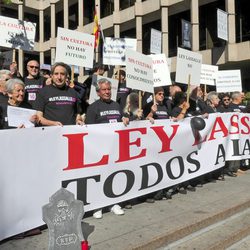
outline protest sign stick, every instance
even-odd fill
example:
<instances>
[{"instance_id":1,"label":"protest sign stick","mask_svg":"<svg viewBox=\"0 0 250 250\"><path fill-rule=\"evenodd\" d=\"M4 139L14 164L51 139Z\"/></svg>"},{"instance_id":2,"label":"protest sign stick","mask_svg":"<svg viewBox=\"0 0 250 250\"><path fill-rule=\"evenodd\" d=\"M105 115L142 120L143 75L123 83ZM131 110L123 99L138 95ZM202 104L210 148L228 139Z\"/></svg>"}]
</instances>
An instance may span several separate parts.
<instances>
[{"instance_id":1,"label":"protest sign stick","mask_svg":"<svg viewBox=\"0 0 250 250\"><path fill-rule=\"evenodd\" d=\"M187 103L189 103L190 95L190 84L191 78L191 74L189 74L188 77L188 82L187 95Z\"/></svg>"},{"instance_id":2,"label":"protest sign stick","mask_svg":"<svg viewBox=\"0 0 250 250\"><path fill-rule=\"evenodd\" d=\"M71 68L71 74L70 87L72 87L73 89L74 85L74 65L72 65Z\"/></svg>"},{"instance_id":3,"label":"protest sign stick","mask_svg":"<svg viewBox=\"0 0 250 250\"><path fill-rule=\"evenodd\" d=\"M204 101L206 101L207 87L206 83L204 86L204 91L203 95Z\"/></svg>"},{"instance_id":4,"label":"protest sign stick","mask_svg":"<svg viewBox=\"0 0 250 250\"><path fill-rule=\"evenodd\" d=\"M140 89L139 94L139 109L142 109L142 92Z\"/></svg>"},{"instance_id":5,"label":"protest sign stick","mask_svg":"<svg viewBox=\"0 0 250 250\"><path fill-rule=\"evenodd\" d=\"M16 51L17 50L13 49L12 60L12 62L16 62L16 58L15 53L16 55Z\"/></svg>"}]
</instances>

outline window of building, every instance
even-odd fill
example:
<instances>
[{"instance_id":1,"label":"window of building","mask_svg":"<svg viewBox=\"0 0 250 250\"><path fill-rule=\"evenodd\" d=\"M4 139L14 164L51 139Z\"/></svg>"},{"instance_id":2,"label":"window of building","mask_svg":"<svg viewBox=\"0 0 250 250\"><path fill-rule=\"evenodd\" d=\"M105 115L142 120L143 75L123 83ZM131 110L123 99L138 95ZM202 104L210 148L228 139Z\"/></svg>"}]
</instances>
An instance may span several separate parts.
<instances>
[{"instance_id":1,"label":"window of building","mask_svg":"<svg viewBox=\"0 0 250 250\"><path fill-rule=\"evenodd\" d=\"M169 17L169 57L172 57L177 55L177 48L182 46L182 33L181 20L183 19L187 21L190 21L190 10L183 12L170 16Z\"/></svg>"},{"instance_id":2,"label":"window of building","mask_svg":"<svg viewBox=\"0 0 250 250\"><path fill-rule=\"evenodd\" d=\"M136 1L137 0L120 0L120 9L122 10L127 8L133 6Z\"/></svg>"},{"instance_id":3,"label":"window of building","mask_svg":"<svg viewBox=\"0 0 250 250\"><path fill-rule=\"evenodd\" d=\"M101 6L100 6L101 8L100 9L101 13L100 14L101 18L108 16L113 14L114 8L114 0L105 0L107 1L102 1L100 2Z\"/></svg>"},{"instance_id":4,"label":"window of building","mask_svg":"<svg viewBox=\"0 0 250 250\"><path fill-rule=\"evenodd\" d=\"M210 49L214 47L220 47L224 45L224 40L218 38L217 35L217 8L222 9L220 10L225 10L225 4L220 1L216 2L215 2L201 6L199 10L199 22L200 50Z\"/></svg>"},{"instance_id":5,"label":"window of building","mask_svg":"<svg viewBox=\"0 0 250 250\"><path fill-rule=\"evenodd\" d=\"M151 34L151 30L152 28L157 30L161 31L161 20L158 20L153 22L145 24L144 24L142 28L143 32L142 42L143 50L143 54L150 54L150 46L151 40L150 42Z\"/></svg>"},{"instance_id":6,"label":"window of building","mask_svg":"<svg viewBox=\"0 0 250 250\"><path fill-rule=\"evenodd\" d=\"M83 20L84 24L82 25L85 25L89 23L93 22L94 18L94 13L95 5L94 1L84 0L84 22Z\"/></svg>"},{"instance_id":7,"label":"window of building","mask_svg":"<svg viewBox=\"0 0 250 250\"><path fill-rule=\"evenodd\" d=\"M242 0L240 1L235 1L236 17L236 42L242 42L250 40L250 27L249 8L249 0Z\"/></svg>"}]
</instances>

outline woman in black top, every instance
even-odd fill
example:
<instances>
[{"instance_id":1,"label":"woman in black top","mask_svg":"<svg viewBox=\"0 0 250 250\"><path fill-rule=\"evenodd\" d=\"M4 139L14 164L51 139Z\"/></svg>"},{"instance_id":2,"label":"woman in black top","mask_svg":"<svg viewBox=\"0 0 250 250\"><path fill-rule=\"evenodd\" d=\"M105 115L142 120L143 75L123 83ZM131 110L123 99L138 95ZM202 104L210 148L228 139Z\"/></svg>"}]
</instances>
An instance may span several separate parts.
<instances>
[{"instance_id":1,"label":"woman in black top","mask_svg":"<svg viewBox=\"0 0 250 250\"><path fill-rule=\"evenodd\" d=\"M13 128L15 127L11 127L8 125L8 121L7 112L8 106L12 106L16 107L25 108L31 109L32 108L30 104L24 101L25 91L25 86L22 80L15 78L17 79L11 79L7 81L6 85L6 89L8 96L8 102L0 104L0 128L3 129L8 129ZM36 120L36 116L32 116L31 119L34 123ZM24 127L23 124L20 124L19 128Z\"/></svg>"}]
</instances>

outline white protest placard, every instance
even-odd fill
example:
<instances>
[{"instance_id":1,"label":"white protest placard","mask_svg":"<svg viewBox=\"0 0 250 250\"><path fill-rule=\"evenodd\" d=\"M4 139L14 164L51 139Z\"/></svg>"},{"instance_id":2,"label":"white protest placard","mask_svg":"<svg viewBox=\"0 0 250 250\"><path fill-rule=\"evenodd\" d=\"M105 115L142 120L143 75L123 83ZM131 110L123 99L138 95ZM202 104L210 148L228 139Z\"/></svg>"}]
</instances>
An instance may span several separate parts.
<instances>
[{"instance_id":1,"label":"white protest placard","mask_svg":"<svg viewBox=\"0 0 250 250\"><path fill-rule=\"evenodd\" d=\"M105 42L103 46L103 64L110 65L126 65L125 58L126 49L136 50L137 45L137 41L136 39L128 38L117 38L105 37Z\"/></svg>"},{"instance_id":2,"label":"white protest placard","mask_svg":"<svg viewBox=\"0 0 250 250\"><path fill-rule=\"evenodd\" d=\"M177 54L176 77L174 81L185 84L188 84L189 74L190 76L190 84L193 85L200 85L200 78L202 59L202 55L198 53L183 49L178 47Z\"/></svg>"},{"instance_id":3,"label":"white protest placard","mask_svg":"<svg viewBox=\"0 0 250 250\"><path fill-rule=\"evenodd\" d=\"M164 86L171 85L172 83L170 76L169 68L168 67L168 63L165 54L157 54L155 55L150 55L153 61L153 71L154 87Z\"/></svg>"},{"instance_id":4,"label":"white protest placard","mask_svg":"<svg viewBox=\"0 0 250 250\"><path fill-rule=\"evenodd\" d=\"M24 124L25 128L34 127L34 123L31 122L30 119L32 116L36 114L36 110L29 109L17 107L9 106L8 105L7 109L8 125L14 127L18 127Z\"/></svg>"},{"instance_id":5,"label":"white protest placard","mask_svg":"<svg viewBox=\"0 0 250 250\"><path fill-rule=\"evenodd\" d=\"M157 54L161 54L162 48L162 35L161 31L159 31L155 29L151 28L150 45L150 53Z\"/></svg>"},{"instance_id":6,"label":"white protest placard","mask_svg":"<svg viewBox=\"0 0 250 250\"><path fill-rule=\"evenodd\" d=\"M111 82L111 99L114 101L116 101L117 93L118 89L118 85L119 81L117 79L109 78L103 76L97 75L98 76L94 78L91 85L89 100L89 104L91 104L97 100L99 100L99 96L97 95L96 88L97 82L102 79L106 79Z\"/></svg>"},{"instance_id":7,"label":"white protest placard","mask_svg":"<svg viewBox=\"0 0 250 250\"><path fill-rule=\"evenodd\" d=\"M0 67L3 68L9 68L10 64L12 63L13 57L13 50L9 50L11 51L0 52L0 62L1 60Z\"/></svg>"},{"instance_id":8,"label":"white protest placard","mask_svg":"<svg viewBox=\"0 0 250 250\"><path fill-rule=\"evenodd\" d=\"M167 62L170 73L171 72L172 58L167 58Z\"/></svg>"},{"instance_id":9,"label":"white protest placard","mask_svg":"<svg viewBox=\"0 0 250 250\"><path fill-rule=\"evenodd\" d=\"M74 31L62 28L59 27L58 30L57 34L56 53L56 57L55 61L58 62L62 61L63 62L68 64L73 65L91 68L93 67L94 49L94 42L95 36L76 31Z\"/></svg>"},{"instance_id":10,"label":"white protest placard","mask_svg":"<svg viewBox=\"0 0 250 250\"><path fill-rule=\"evenodd\" d=\"M201 71L200 84L209 85L215 86L217 77L218 70L218 66L205 64L202 64L201 67Z\"/></svg>"},{"instance_id":11,"label":"white protest placard","mask_svg":"<svg viewBox=\"0 0 250 250\"><path fill-rule=\"evenodd\" d=\"M226 41L228 41L228 13L219 9L217 9L217 34L218 38L220 38Z\"/></svg>"},{"instance_id":12,"label":"white protest placard","mask_svg":"<svg viewBox=\"0 0 250 250\"><path fill-rule=\"evenodd\" d=\"M129 88L135 89L148 92L152 94L154 90L153 71L153 59L148 56L138 52L131 50L127 50L126 53L126 86Z\"/></svg>"},{"instance_id":13,"label":"white protest placard","mask_svg":"<svg viewBox=\"0 0 250 250\"><path fill-rule=\"evenodd\" d=\"M216 90L218 93L227 92L242 91L241 72L240 70L219 70L217 76L216 86Z\"/></svg>"},{"instance_id":14,"label":"white protest placard","mask_svg":"<svg viewBox=\"0 0 250 250\"><path fill-rule=\"evenodd\" d=\"M35 41L36 25L36 23L29 22L16 19L2 16L0 16L0 28L1 32L0 41L0 46L11 48L15 48L24 50L28 51L33 50Z\"/></svg>"}]
</instances>

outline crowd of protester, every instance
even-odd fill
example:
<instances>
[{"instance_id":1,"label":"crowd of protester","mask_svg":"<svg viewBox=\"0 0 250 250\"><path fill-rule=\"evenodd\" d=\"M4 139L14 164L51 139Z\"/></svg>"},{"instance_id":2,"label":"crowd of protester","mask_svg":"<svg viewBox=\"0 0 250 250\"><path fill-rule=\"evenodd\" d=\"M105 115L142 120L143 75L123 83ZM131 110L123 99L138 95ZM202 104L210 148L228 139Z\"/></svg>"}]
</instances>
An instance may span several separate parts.
<instances>
[{"instance_id":1,"label":"crowd of protester","mask_svg":"<svg viewBox=\"0 0 250 250\"><path fill-rule=\"evenodd\" d=\"M143 93L126 87L126 74L125 69L120 69L115 72L114 76L119 82L116 101L111 100L111 82L103 76L107 68L105 66L98 64L94 67L93 74L83 83L79 83L71 78L71 68L64 63L60 62L54 64L50 69L43 70L35 59L27 62L27 75L23 78L18 71L17 63L13 62L10 66L9 70L5 69L0 69L0 129L8 129L13 128L8 125L7 108L11 106L37 110L37 114L31 117L31 121L37 126L54 126L92 124L123 122L126 126L130 121L147 120L153 124L156 119L172 119L177 122L187 117L198 116L206 117L209 113L240 112L250 113L250 103L243 105L244 93L239 92L229 93L217 93L212 85L210 91L204 86L197 86L191 90L189 98L187 98L186 85L173 83L171 86L155 87L153 93ZM213 172L170 188L164 189L144 197L147 202L152 203L156 200L167 199L171 199L175 193L181 193L185 194L189 191L194 191L208 181L215 180L225 180L224 176L225 174L231 177L236 177L238 169L242 167L247 168L245 161L228 161L223 169L220 169ZM91 85L94 85L99 99L89 105L89 100ZM121 215L125 213L121 205L116 204L110 208L113 213L117 215ZM102 218L102 210L100 209L93 213L94 218ZM131 208L133 201L129 201L125 203L125 208ZM97 81L97 75L104 77ZM25 127L21 123L20 128Z\"/></svg>"}]
</instances>

